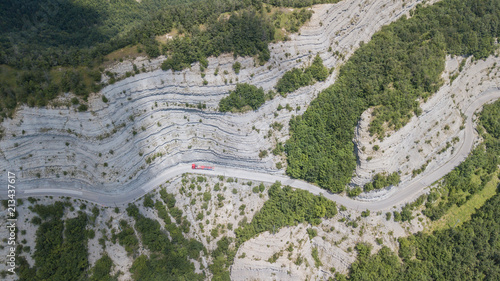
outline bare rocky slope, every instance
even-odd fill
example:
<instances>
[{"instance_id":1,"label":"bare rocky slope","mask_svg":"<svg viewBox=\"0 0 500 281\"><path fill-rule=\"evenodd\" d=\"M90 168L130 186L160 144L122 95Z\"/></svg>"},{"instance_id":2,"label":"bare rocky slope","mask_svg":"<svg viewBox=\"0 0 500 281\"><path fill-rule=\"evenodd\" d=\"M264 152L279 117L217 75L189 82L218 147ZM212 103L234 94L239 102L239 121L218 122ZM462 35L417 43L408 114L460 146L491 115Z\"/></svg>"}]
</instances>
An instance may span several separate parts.
<instances>
[{"instance_id":1,"label":"bare rocky slope","mask_svg":"<svg viewBox=\"0 0 500 281\"><path fill-rule=\"evenodd\" d=\"M55 105L47 108L20 107L14 119L4 121L1 125L7 134L0 143L0 169L20 172L20 183L27 188L50 187L80 188L111 193L137 188L152 180L161 171L179 163L202 162L272 173L284 173L275 168L275 163L284 159L270 155L260 160L259 151L272 149L277 141L285 141L288 134L287 124L292 114L302 114L317 93L335 82L335 71L325 82L300 89L284 98L278 97L268 102L258 110L243 114L224 114L216 112L218 101L234 88L236 82L245 82L270 90L284 73L290 69L307 65L315 54L319 53L327 67L337 67L353 53L361 41L367 41L381 27L408 13L419 1L345 1L331 5L320 5L313 7L315 12L310 22L288 41L270 45L272 59L263 66L256 66L253 58L238 58L243 68L238 76L230 69L234 61L229 54L210 59L206 78L208 85L204 85L197 64L190 69L179 72L156 70L125 79L107 87L91 98L88 112L76 112L75 108ZM280 132L271 132L271 137L267 137L271 124L276 121L286 125ZM187 108L185 103L193 105L200 103L206 104L208 109ZM289 104L294 110L275 111L279 104L284 105ZM72 95L67 95L54 104L62 104L70 99ZM125 63L116 66L118 72L127 70ZM106 103L101 101L100 95L105 95L110 102ZM337 50L343 55L343 60L333 54ZM152 70L159 65L158 61L152 61ZM218 66L220 75L212 74ZM225 79L232 83L225 84ZM333 52L327 51L330 46Z\"/></svg>"}]
</instances>

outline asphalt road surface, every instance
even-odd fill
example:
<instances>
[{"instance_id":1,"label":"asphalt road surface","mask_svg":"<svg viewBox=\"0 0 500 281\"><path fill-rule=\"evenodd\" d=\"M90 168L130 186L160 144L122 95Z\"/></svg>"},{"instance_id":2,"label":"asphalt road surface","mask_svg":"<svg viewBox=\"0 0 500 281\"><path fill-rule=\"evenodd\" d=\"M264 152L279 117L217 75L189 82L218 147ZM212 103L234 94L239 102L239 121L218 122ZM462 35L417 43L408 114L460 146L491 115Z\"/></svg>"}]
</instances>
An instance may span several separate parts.
<instances>
[{"instance_id":1,"label":"asphalt road surface","mask_svg":"<svg viewBox=\"0 0 500 281\"><path fill-rule=\"evenodd\" d=\"M333 194L312 184L284 176L268 174L217 166L213 171L201 170L193 170L190 163L183 163L168 169L142 187L120 194L113 195L81 190L57 188L41 188L25 190L20 186L16 186L16 198L23 198L34 196L68 196L83 199L104 206L116 206L125 205L139 198L168 180L186 173L206 174L215 176L220 175L248 180L272 183L279 181L283 184L308 191L317 195L321 194L327 198L334 201L338 204L352 209L377 211L386 210L403 203L412 201L425 192L426 187L438 180L451 171L458 165L467 158L473 147L475 135L472 117L477 110L484 104L500 98L500 88L495 88L484 92L467 108L465 115L467 119L465 125L465 139L460 141L461 145L453 157L437 169L430 171L425 171L422 177L409 182L403 186L395 187L388 196L376 201L361 201ZM7 192L1 195L5 200Z\"/></svg>"}]
</instances>

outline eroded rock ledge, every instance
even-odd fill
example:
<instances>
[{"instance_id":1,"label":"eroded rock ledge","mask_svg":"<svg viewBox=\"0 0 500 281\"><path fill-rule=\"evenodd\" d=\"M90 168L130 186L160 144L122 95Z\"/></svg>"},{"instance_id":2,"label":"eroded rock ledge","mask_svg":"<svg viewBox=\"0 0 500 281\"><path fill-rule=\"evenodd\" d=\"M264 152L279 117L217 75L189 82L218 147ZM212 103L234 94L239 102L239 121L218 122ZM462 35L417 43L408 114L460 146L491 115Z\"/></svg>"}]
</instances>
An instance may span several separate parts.
<instances>
[{"instance_id":1,"label":"eroded rock ledge","mask_svg":"<svg viewBox=\"0 0 500 281\"><path fill-rule=\"evenodd\" d=\"M257 111L241 114L222 114L215 111L218 101L234 88L237 78L240 83L249 83L270 90L284 73L294 67L301 67L319 53L327 67L336 67L344 61L333 55L336 50L344 55L345 60L353 53L361 41L367 42L378 29L405 14L420 1L359 1L345 1L331 5L318 5L313 8L315 12L310 22L288 41L270 45L271 59L266 65L254 67L253 58L238 58L243 68L238 76L231 71L233 60L229 54L209 59L205 87L196 64L192 69L179 72L157 70L131 77L104 88L101 93L107 97L108 103L101 102L100 94L90 98L89 112L81 113L66 107L32 108L20 107L14 119L3 122L6 135L0 144L0 170L19 170L27 189L49 185L113 192L133 189L145 184L161 171L178 163L209 162L214 164L275 173L283 173L275 167L275 163L283 160L270 154L263 159L259 158L259 151L272 149L277 141L287 140L289 119L294 114L302 114L317 93L335 82L335 73L322 83L300 89L286 98L279 97L267 103ZM281 132L272 132L271 137L267 137L270 126L275 121L285 125ZM207 105L207 109L201 110L185 107L185 103L194 104L202 103ZM283 110L274 115L279 104L292 106L294 111ZM224 79L233 80L233 84L225 84ZM219 66L219 76L212 74ZM69 100L69 95L60 100ZM333 52L327 52L331 45ZM231 74L223 75L224 70Z\"/></svg>"}]
</instances>

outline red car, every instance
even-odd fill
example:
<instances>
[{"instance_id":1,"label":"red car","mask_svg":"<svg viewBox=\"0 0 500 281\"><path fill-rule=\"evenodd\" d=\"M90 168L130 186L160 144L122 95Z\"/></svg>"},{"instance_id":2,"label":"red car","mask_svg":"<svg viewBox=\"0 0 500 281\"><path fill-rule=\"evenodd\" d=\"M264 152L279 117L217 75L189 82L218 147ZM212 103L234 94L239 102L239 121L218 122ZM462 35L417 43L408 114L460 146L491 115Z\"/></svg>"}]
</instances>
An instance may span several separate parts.
<instances>
[{"instance_id":1,"label":"red car","mask_svg":"<svg viewBox=\"0 0 500 281\"><path fill-rule=\"evenodd\" d=\"M200 165L192 164L192 169L210 170L212 170L215 168L208 166L204 166Z\"/></svg>"}]
</instances>

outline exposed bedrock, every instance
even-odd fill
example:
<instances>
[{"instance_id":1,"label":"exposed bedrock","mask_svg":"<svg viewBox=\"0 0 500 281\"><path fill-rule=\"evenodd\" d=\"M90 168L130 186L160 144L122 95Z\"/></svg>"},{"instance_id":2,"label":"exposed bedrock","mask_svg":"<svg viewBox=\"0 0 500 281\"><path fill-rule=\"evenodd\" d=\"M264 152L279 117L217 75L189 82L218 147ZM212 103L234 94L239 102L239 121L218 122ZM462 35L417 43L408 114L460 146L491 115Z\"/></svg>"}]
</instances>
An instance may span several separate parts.
<instances>
[{"instance_id":1,"label":"exposed bedrock","mask_svg":"<svg viewBox=\"0 0 500 281\"><path fill-rule=\"evenodd\" d=\"M273 149L277 141L285 141L288 137L288 122L292 115L302 114L316 94L335 82L336 71L324 82L300 89L284 98L279 96L263 105L259 110L242 114L220 113L215 111L218 103L237 83L249 83L270 91L284 73L294 67L301 67L310 63L315 54L319 53L327 67L337 67L344 61L332 53L339 51L347 59L359 45L361 41L367 42L380 27L393 21L422 1L357 1L341 1L336 4L315 6L313 18L296 34L291 35L291 41L270 44L271 60L262 67L255 63L253 58L237 58L243 64L239 76L232 71L233 58L231 54L209 59L209 66L205 72L208 85L204 85L197 63L190 69L179 72L156 70L131 77L107 86L98 94L89 98L89 112L77 112L74 107L54 106L43 108L29 108L22 105L13 119L4 121L1 125L5 130L5 135L0 144L0 170L17 171L26 188L49 187L69 187L112 192L128 190L140 187L154 178L160 171L181 163L209 163L271 173L284 173L276 168L275 163L284 159L270 153L261 159L259 155L260 151ZM286 126L280 131L273 131L271 137L267 137L272 122L279 122ZM126 72L133 64L124 63L115 65L115 72ZM292 111L282 110L275 116L276 108L280 105L290 104ZM187 108L186 103L193 105L200 103L208 105L206 109ZM71 94L59 98L60 103L69 101ZM160 64L154 59L148 67L153 69ZM110 102L105 103L101 101L100 94L105 95ZM219 75L214 75L215 68L219 68ZM333 52L327 52L331 45Z\"/></svg>"},{"instance_id":2,"label":"exposed bedrock","mask_svg":"<svg viewBox=\"0 0 500 281\"><path fill-rule=\"evenodd\" d=\"M466 58L460 57L447 57L445 70L442 75L444 84L436 94L421 102L423 113L419 116L413 116L407 124L397 131L388 132L388 135L382 141L374 136L370 136L368 131L372 108L363 113L356 129L356 134L354 140L358 148L358 163L352 183L361 186L371 181L375 174L397 172L401 174L402 186L414 178L419 178L432 171L444 165L457 154L463 144L465 137L465 113L470 105L484 94L496 89L500 86L500 71L496 66L500 61L497 56L491 56L486 59L472 62L471 58L467 59L461 72L458 71L460 62ZM378 191L373 191L360 197L371 200L379 199L394 192L393 187ZM475 144L480 140L477 132L473 131ZM450 77L459 75L451 82Z\"/></svg>"}]
</instances>

